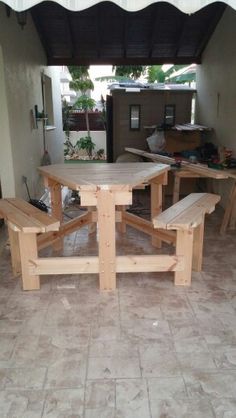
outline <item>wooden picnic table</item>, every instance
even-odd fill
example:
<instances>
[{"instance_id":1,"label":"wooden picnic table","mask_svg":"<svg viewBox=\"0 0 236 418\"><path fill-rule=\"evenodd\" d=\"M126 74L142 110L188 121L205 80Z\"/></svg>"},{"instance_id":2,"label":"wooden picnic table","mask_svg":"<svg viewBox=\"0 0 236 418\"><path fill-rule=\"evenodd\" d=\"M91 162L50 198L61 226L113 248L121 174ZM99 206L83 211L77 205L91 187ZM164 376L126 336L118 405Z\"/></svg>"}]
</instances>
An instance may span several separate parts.
<instances>
[{"instance_id":1,"label":"wooden picnic table","mask_svg":"<svg viewBox=\"0 0 236 418\"><path fill-rule=\"evenodd\" d=\"M220 180L225 179L232 179L232 186L229 194L228 199L226 206L220 229L220 233L223 234L226 232L227 226L234 230L236 227L236 169L231 169L219 170L211 168L206 165L197 163L198 164L192 163L186 160L181 160L181 169L175 172L174 180L173 197L173 203L176 203L179 199L180 183L180 179L183 178L202 177ZM161 162L172 165L176 162L174 158L159 154L156 154L133 148L125 148L126 151L136 155L138 155L148 159L152 161Z\"/></svg>"},{"instance_id":2,"label":"wooden picnic table","mask_svg":"<svg viewBox=\"0 0 236 418\"><path fill-rule=\"evenodd\" d=\"M128 256L116 257L115 232L115 224L117 220L122 222L122 209L117 214L116 207L121 208L132 203L132 190L137 186L143 184L150 184L151 192L151 217L158 215L162 209L162 185L167 183L167 176L170 166L162 163L140 162L138 163L121 163L59 164L39 167L40 172L44 178L44 183L50 189L51 195L52 215L61 222L61 236L89 223L97 222L99 234L98 243L98 257L58 257L54 261L45 259L38 261L35 271L39 274L42 270L44 274L54 274L63 272L68 274L77 273L99 273L100 283L100 289L114 289L116 285L116 272L131 271L145 271L144 264L149 272L150 256L136 256L135 260ZM72 221L68 224L62 225L62 203L61 190L63 185L71 189L79 191L82 206L86 206L90 208L89 212ZM152 236L153 244L158 246L160 242L149 224L142 224L142 219L138 223L138 229L146 228ZM46 238L50 242L50 234ZM42 240L41 247L45 246ZM92 210L95 206L96 210Z\"/></svg>"}]
</instances>

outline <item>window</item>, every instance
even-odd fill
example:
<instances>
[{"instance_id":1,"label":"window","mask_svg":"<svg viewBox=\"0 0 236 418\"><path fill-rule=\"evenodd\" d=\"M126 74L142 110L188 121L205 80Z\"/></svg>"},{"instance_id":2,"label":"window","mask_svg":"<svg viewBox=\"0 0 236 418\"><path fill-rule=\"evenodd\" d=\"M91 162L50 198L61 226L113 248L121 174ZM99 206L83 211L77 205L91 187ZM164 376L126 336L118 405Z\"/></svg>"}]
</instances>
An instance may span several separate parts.
<instances>
[{"instance_id":1,"label":"window","mask_svg":"<svg viewBox=\"0 0 236 418\"><path fill-rule=\"evenodd\" d=\"M164 118L164 125L167 126L174 126L175 124L175 105L165 105Z\"/></svg>"},{"instance_id":2,"label":"window","mask_svg":"<svg viewBox=\"0 0 236 418\"><path fill-rule=\"evenodd\" d=\"M44 112L46 116L47 114L47 120L46 125L54 125L54 116L53 109L52 90L52 85L51 78L47 76L44 74L42 74L42 84L43 98L43 102Z\"/></svg>"},{"instance_id":3,"label":"window","mask_svg":"<svg viewBox=\"0 0 236 418\"><path fill-rule=\"evenodd\" d=\"M130 105L130 130L140 130L140 105Z\"/></svg>"}]
</instances>

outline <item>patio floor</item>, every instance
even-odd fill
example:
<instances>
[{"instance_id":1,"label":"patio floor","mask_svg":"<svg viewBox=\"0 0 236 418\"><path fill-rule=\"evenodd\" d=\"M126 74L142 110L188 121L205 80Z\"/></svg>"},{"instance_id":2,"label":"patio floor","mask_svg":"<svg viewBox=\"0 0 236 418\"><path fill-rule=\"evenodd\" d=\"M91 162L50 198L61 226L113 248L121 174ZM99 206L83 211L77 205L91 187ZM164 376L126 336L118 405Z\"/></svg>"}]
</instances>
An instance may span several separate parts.
<instances>
[{"instance_id":1,"label":"patio floor","mask_svg":"<svg viewBox=\"0 0 236 418\"><path fill-rule=\"evenodd\" d=\"M236 234L232 230L223 237L219 235L219 227L223 209L218 209L207 218L205 232L204 263L202 273L193 273L192 286L188 288L173 286L173 273L118 274L118 291L99 293L97 275L45 277L41 279L41 291L22 292L18 280L14 279L11 272L9 250L6 246L2 249L0 263L0 418L6 418L132 418L236 418L236 259L235 254ZM154 253L149 237L128 227L126 236L117 232L117 253ZM85 228L65 239L64 255L95 254L97 249L96 233L89 235Z\"/></svg>"}]
</instances>

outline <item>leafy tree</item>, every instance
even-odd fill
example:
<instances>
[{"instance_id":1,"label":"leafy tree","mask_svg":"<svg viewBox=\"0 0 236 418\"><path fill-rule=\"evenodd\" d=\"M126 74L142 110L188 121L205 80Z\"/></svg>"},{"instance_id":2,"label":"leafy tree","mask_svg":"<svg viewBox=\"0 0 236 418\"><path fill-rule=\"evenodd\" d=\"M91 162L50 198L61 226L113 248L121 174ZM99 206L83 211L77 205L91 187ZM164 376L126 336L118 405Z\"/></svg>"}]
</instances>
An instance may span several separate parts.
<instances>
[{"instance_id":1,"label":"leafy tree","mask_svg":"<svg viewBox=\"0 0 236 418\"><path fill-rule=\"evenodd\" d=\"M131 66L133 65L126 65L122 66L113 66L113 70L115 70L115 75L118 76L124 77L128 77L135 80L139 78L144 72L146 67L145 66L137 65Z\"/></svg>"},{"instance_id":2,"label":"leafy tree","mask_svg":"<svg viewBox=\"0 0 236 418\"><path fill-rule=\"evenodd\" d=\"M88 112L90 110L92 110L96 102L86 94L87 90L93 90L94 86L91 79L90 80L88 69L90 68L87 66L69 66L68 68L70 73L72 77L72 81L70 83L70 87L76 91L80 91L82 94L76 101L73 107L84 111L85 115L86 125L88 136L90 138L90 132Z\"/></svg>"},{"instance_id":3,"label":"leafy tree","mask_svg":"<svg viewBox=\"0 0 236 418\"><path fill-rule=\"evenodd\" d=\"M155 65L151 66L148 66L147 70L148 78L148 82L150 83L154 83L155 81L160 83L164 83L165 82L166 74L162 69L162 65Z\"/></svg>"}]
</instances>

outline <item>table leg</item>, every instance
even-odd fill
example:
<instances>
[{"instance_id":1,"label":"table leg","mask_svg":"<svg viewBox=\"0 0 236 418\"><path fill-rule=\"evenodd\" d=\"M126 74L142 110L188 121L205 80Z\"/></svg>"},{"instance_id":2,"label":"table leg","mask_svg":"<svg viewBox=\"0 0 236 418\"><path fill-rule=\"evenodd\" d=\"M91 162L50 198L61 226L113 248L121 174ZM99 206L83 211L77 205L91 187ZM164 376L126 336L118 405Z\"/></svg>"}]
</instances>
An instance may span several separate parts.
<instances>
[{"instance_id":1,"label":"table leg","mask_svg":"<svg viewBox=\"0 0 236 418\"><path fill-rule=\"evenodd\" d=\"M100 290L114 290L116 287L116 257L115 234L115 198L114 193L108 190L99 190L97 194L98 227L99 235L99 270Z\"/></svg>"},{"instance_id":2,"label":"table leg","mask_svg":"<svg viewBox=\"0 0 236 418\"><path fill-rule=\"evenodd\" d=\"M121 205L117 208L121 211L121 215L122 219L121 222L118 223L117 228L119 232L124 233L126 232L126 224L123 219L123 213L125 213L127 206L125 205Z\"/></svg>"},{"instance_id":3,"label":"table leg","mask_svg":"<svg viewBox=\"0 0 236 418\"><path fill-rule=\"evenodd\" d=\"M48 185L50 189L51 197L51 205L52 215L62 223L63 218L62 207L62 205L61 184L54 182L50 180L49 184ZM58 238L53 245L54 250L58 250L62 248L63 238Z\"/></svg>"},{"instance_id":4,"label":"table leg","mask_svg":"<svg viewBox=\"0 0 236 418\"><path fill-rule=\"evenodd\" d=\"M151 186L151 219L161 213L162 209L162 184L159 184L152 182L150 186ZM161 240L158 238L153 236L152 239L152 245L158 248L161 248Z\"/></svg>"},{"instance_id":5,"label":"table leg","mask_svg":"<svg viewBox=\"0 0 236 418\"><path fill-rule=\"evenodd\" d=\"M181 180L179 176L175 174L174 175L174 180L173 195L173 199L172 203L173 205L179 201L180 187L180 182Z\"/></svg>"},{"instance_id":6,"label":"table leg","mask_svg":"<svg viewBox=\"0 0 236 418\"><path fill-rule=\"evenodd\" d=\"M231 190L229 200L226 207L222 223L220 229L220 233L223 234L224 234L229 223L232 212L233 211L234 203L236 200L236 182L234 182L234 183Z\"/></svg>"},{"instance_id":7,"label":"table leg","mask_svg":"<svg viewBox=\"0 0 236 418\"><path fill-rule=\"evenodd\" d=\"M20 257L19 238L19 232L15 231L9 226L8 227L8 231L10 246L11 255L11 259L12 265L13 275L16 276L21 273L21 262Z\"/></svg>"}]
</instances>

